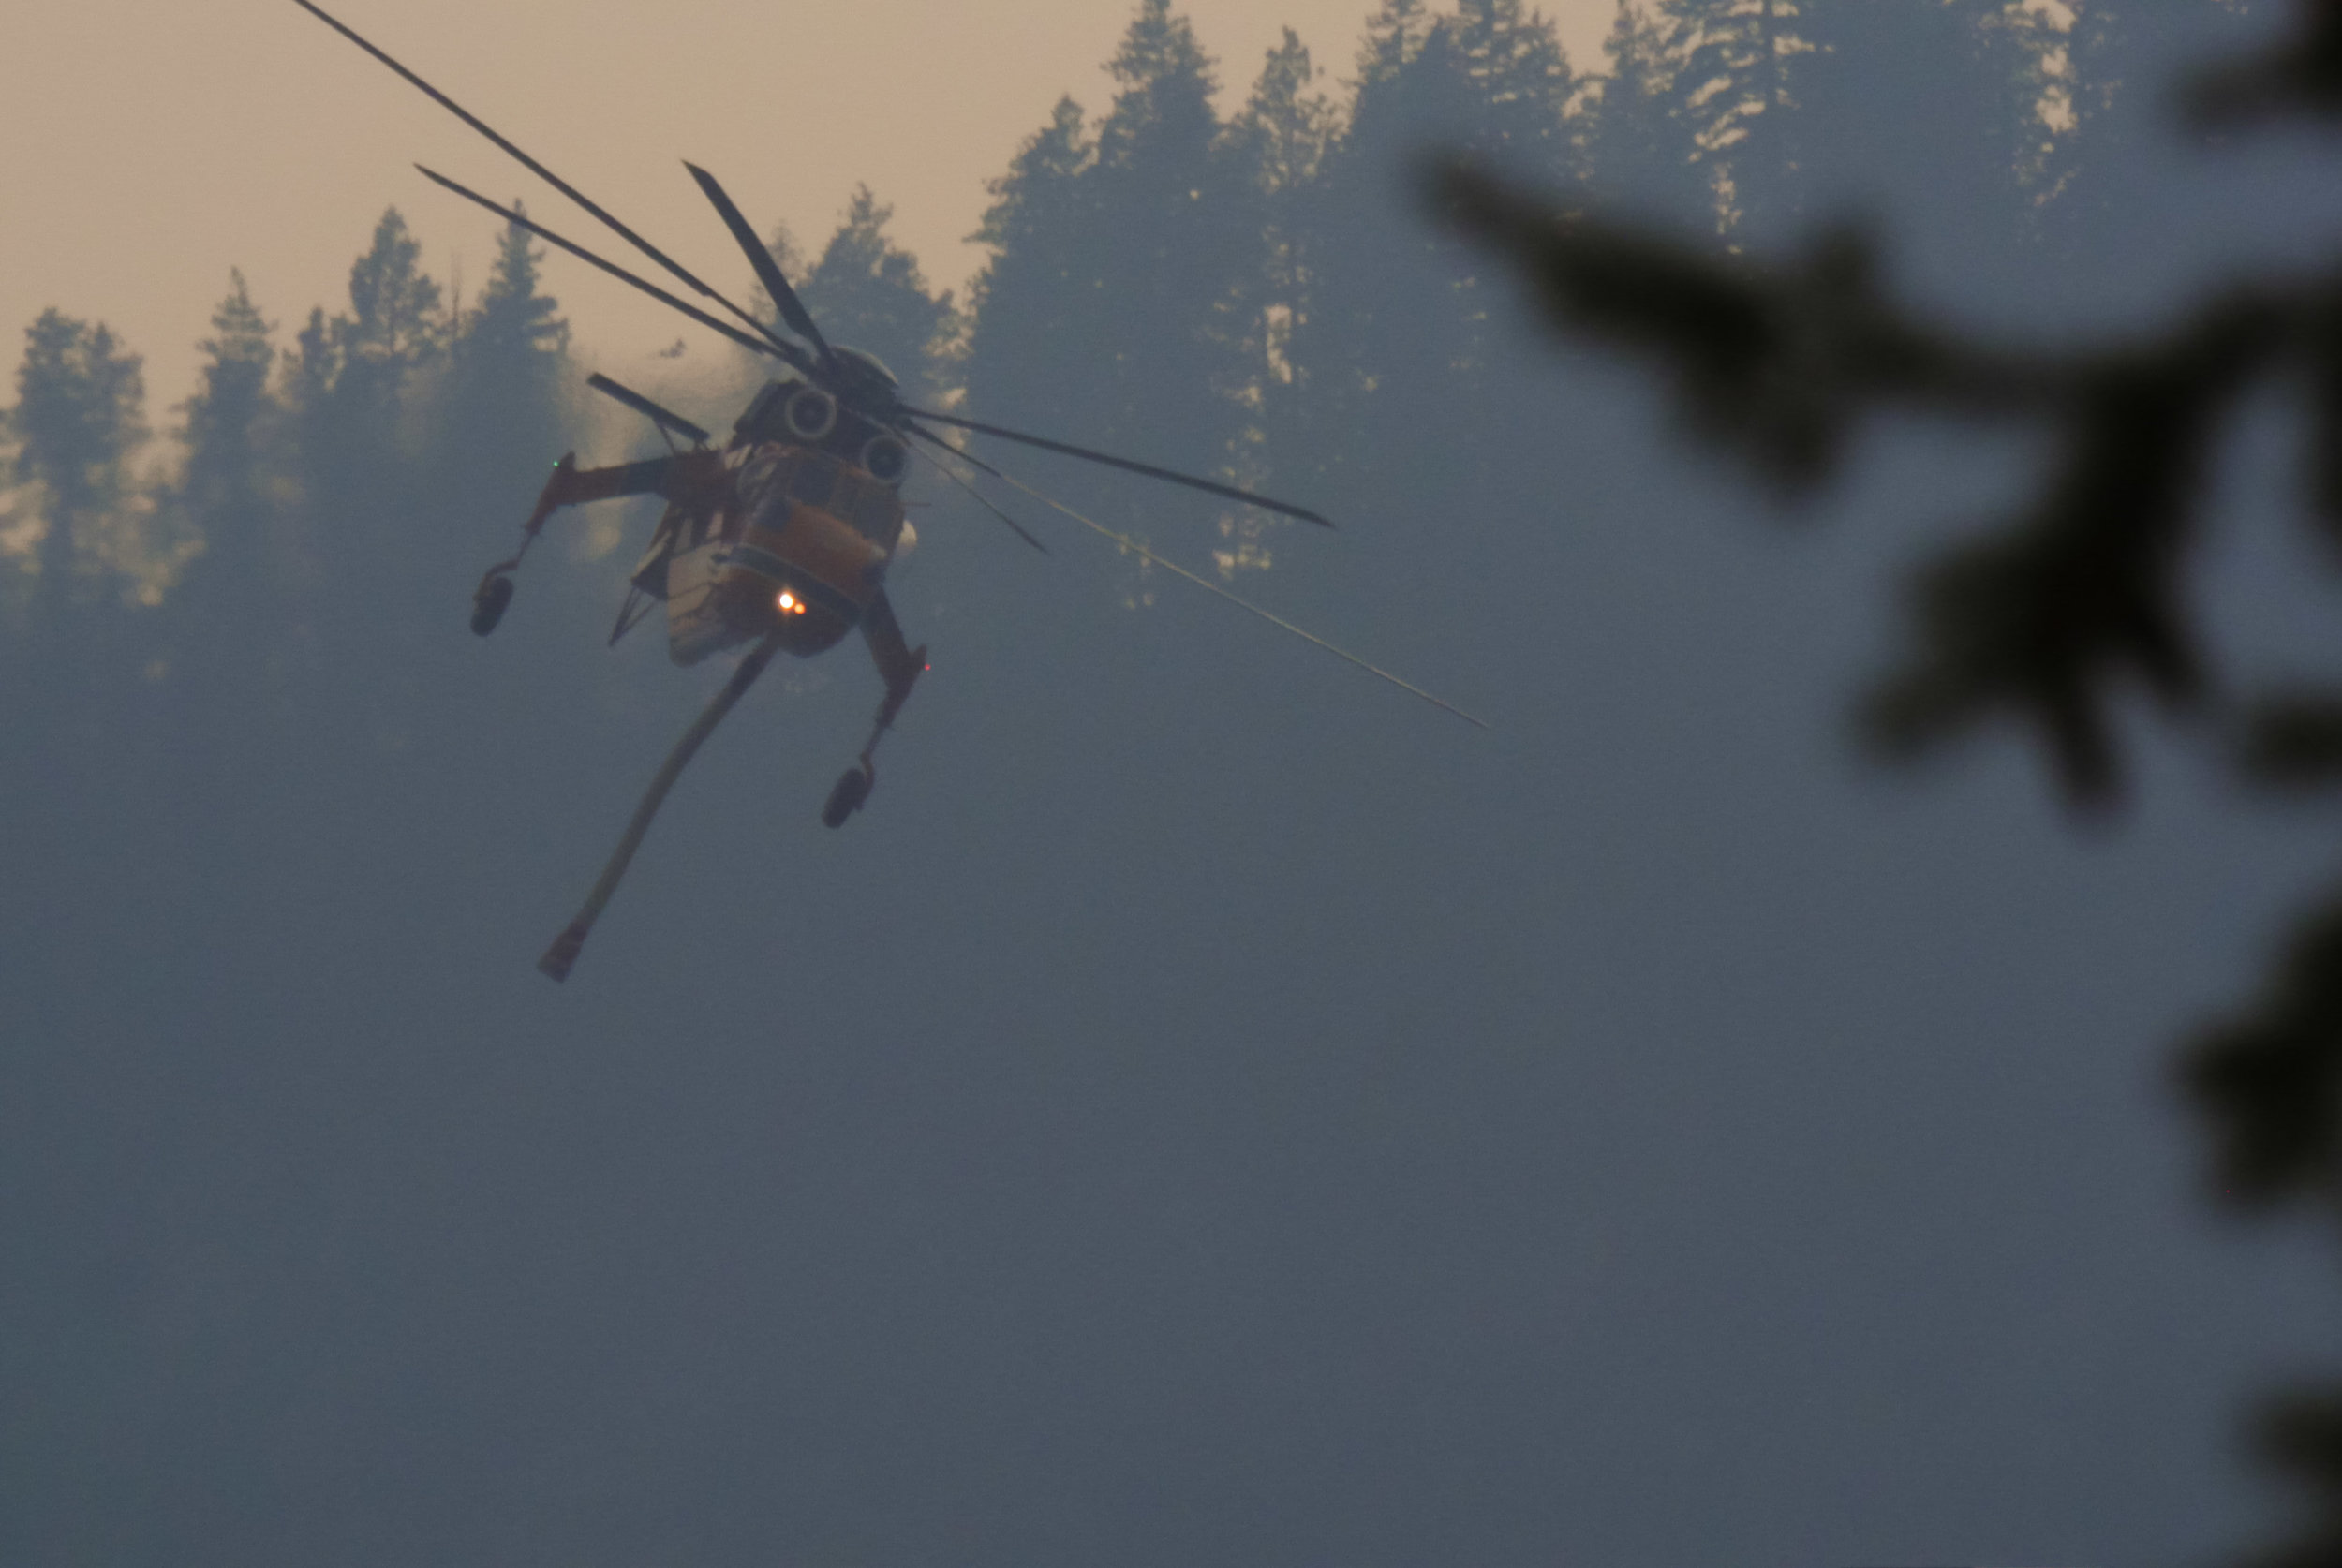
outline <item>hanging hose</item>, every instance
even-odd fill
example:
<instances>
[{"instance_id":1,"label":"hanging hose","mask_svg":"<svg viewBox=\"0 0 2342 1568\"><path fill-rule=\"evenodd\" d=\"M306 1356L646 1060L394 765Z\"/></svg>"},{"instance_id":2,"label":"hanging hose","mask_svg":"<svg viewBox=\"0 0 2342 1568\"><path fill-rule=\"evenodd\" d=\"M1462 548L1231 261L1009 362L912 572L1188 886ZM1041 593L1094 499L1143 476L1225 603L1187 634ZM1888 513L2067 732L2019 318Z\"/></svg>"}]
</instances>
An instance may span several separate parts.
<instances>
[{"instance_id":1,"label":"hanging hose","mask_svg":"<svg viewBox=\"0 0 2342 1568\"><path fill-rule=\"evenodd\" d=\"M581 952L585 940L620 881L663 800L692 756L758 677L778 650L779 638L778 633L769 635L743 658L734 673L672 750L640 803L624 836L574 921L558 936L539 962L540 970L557 982L564 981Z\"/></svg>"}]
</instances>

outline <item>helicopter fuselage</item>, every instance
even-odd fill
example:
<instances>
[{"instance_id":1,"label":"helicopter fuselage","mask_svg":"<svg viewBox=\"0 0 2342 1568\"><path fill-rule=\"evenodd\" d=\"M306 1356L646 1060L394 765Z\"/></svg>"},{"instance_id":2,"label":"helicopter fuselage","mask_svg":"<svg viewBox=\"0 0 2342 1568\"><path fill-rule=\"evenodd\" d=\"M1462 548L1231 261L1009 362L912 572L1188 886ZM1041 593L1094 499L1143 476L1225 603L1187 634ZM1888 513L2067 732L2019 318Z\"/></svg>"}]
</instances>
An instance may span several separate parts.
<instances>
[{"instance_id":1,"label":"helicopter fuselage","mask_svg":"<svg viewBox=\"0 0 2342 1568\"><path fill-rule=\"evenodd\" d=\"M705 457L722 465L728 481L707 493L674 496L633 583L667 604L671 658L690 665L726 648L773 636L781 651L807 658L829 650L859 624L884 584L886 570L903 537L905 512L896 490L856 465L818 450L792 443L755 442Z\"/></svg>"}]
</instances>

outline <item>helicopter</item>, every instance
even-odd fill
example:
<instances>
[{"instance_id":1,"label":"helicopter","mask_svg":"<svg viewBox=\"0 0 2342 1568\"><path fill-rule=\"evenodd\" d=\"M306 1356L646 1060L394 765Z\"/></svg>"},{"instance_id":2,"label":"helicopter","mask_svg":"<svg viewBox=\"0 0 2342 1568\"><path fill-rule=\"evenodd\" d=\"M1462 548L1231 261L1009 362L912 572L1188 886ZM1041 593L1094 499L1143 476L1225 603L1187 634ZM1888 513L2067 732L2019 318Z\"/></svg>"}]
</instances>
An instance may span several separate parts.
<instances>
[{"instance_id":1,"label":"helicopter","mask_svg":"<svg viewBox=\"0 0 2342 1568\"><path fill-rule=\"evenodd\" d=\"M859 630L885 688L867 740L824 800L821 821L836 830L865 806L876 783L875 750L928 666L926 647L911 645L885 591L888 568L916 541L900 493L916 453L1034 549L1047 548L972 483L959 464L1007 485L1157 566L1475 725L1485 721L1243 599L1016 479L937 433L941 426L1097 464L1331 529L1321 513L1231 484L903 402L898 379L872 354L828 342L773 255L712 173L685 164L748 260L779 318L770 323L734 303L401 63L309 0L293 0L575 203L694 294L728 313L729 321L462 185L418 164L425 178L776 364L719 446L705 429L599 372L586 384L649 421L669 449L664 456L588 469L565 453L543 486L513 555L489 567L474 591L469 626L478 636L492 635L513 602L516 570L547 523L562 509L622 497L657 496L666 504L645 554L630 574L612 644L663 605L671 659L686 667L745 645L734 673L663 762L585 904L538 962L542 973L564 982L675 781L700 747L778 654L814 658Z\"/></svg>"}]
</instances>

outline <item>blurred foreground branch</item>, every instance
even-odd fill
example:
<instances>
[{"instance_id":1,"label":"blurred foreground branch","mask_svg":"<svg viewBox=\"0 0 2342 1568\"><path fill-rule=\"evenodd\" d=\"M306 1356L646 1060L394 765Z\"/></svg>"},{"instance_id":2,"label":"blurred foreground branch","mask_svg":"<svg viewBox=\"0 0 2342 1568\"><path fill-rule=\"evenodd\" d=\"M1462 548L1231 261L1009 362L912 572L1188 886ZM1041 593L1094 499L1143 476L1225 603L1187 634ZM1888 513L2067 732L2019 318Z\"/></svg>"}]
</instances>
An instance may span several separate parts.
<instances>
[{"instance_id":1,"label":"blurred foreground branch","mask_svg":"<svg viewBox=\"0 0 2342 1568\"><path fill-rule=\"evenodd\" d=\"M1438 171L1433 196L1449 220L1523 273L1555 332L1653 362L1668 375L1685 427L1784 493L1804 494L1837 476L1858 421L1889 410L2037 430L2054 453L2034 496L1979 540L1946 549L1919 572L1911 606L1914 651L1863 703L1863 732L1888 757L1908 757L1965 736L1992 718L2014 719L2040 735L2067 800L2084 809L2113 805L2124 783L2112 715L2127 690L2145 690L2174 720L2207 714L2238 775L2261 791L2342 791L2342 684L2222 700L2186 591L2188 570L2208 526L2205 481L2239 405L2270 385L2294 390L2307 402L2307 522L2327 548L2342 548L2342 260L2305 274L2272 275L2207 292L2163 323L2096 347L2061 354L1979 341L1932 325L1886 297L1868 239L1848 229L1823 233L1800 258L1768 262L1593 214L1456 163ZM2212 1126L2216 1180L2230 1202L2258 1207L2342 1197L2342 889L2302 919L2245 1010L2201 1033L2184 1054L2179 1077ZM2208 72L2190 87L2185 108L2198 126L2227 129L2290 116L2342 120L2342 0L2300 0L2295 36L2283 47ZM2273 1405L2260 1430L2266 1456L2315 1490L2320 1516L2291 1546L2260 1559L2274 1568L2342 1562L2342 1395L2294 1396Z\"/></svg>"},{"instance_id":2,"label":"blurred foreground branch","mask_svg":"<svg viewBox=\"0 0 2342 1568\"><path fill-rule=\"evenodd\" d=\"M2201 706L2209 686L2201 636L2183 610L2181 573L2202 527L2204 481L2230 417L2244 395L2267 379L2300 373L2314 390L2313 496L2330 541L2342 546L2342 273L2238 287L2200 303L2168 329L2097 349L2061 356L1969 341L1924 323L1881 298L1869 242L1848 229L1827 233L1801 259L1775 265L1709 250L1572 211L1459 166L1441 174L1439 198L1457 222L1521 265L1559 331L1655 358L1668 368L1688 429L1746 461L1771 486L1801 495L1836 476L1857 421L1890 409L2043 428L2056 447L2049 481L2027 508L1981 540L1947 554L1923 575L1916 593L1917 653L1875 692L1865 713L1868 734L1890 755L1912 755L1961 736L1994 716L2019 718L2043 733L2068 797L2083 806L2111 804L2122 785L2110 709L2130 682L2179 713ZM2257 722L2248 728L2247 754L2270 752Z\"/></svg>"}]
</instances>

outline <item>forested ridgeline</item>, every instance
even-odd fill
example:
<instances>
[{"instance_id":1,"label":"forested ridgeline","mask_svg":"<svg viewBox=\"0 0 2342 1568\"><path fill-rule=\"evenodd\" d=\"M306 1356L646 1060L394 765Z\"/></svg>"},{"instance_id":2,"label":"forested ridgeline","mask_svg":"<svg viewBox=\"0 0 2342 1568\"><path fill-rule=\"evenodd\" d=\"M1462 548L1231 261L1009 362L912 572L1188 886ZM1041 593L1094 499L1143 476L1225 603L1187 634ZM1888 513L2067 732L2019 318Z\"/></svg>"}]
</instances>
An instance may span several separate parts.
<instances>
[{"instance_id":1,"label":"forested ridgeline","mask_svg":"<svg viewBox=\"0 0 2342 1568\"><path fill-rule=\"evenodd\" d=\"M1472 259L1414 212L1414 176L1430 148L1460 147L1514 174L1727 240L1789 230L1893 191L1917 193L1899 238L1961 301L1988 302L2087 272L2097 296L2126 275L2126 153L2139 7L2091 0L2063 27L2038 7L1992 0L1626 0L1597 67L1568 61L1549 23L1516 0L1467 0L1451 15L1417 0L1387 0L1340 76L1288 32L1231 116L1214 113L1218 67L1166 0L1147 0L1110 66L1120 90L1102 115L1064 100L1000 177L979 237L991 255L965 302L936 294L885 230L890 210L864 190L808 270L779 235L826 332L877 352L926 395L962 394L971 414L1396 515L1416 498L1515 493L1538 458L1504 371L1515 320ZM111 647L126 670L168 685L212 626L234 625L252 669L291 683L336 640L365 647L403 627L430 642L421 596L440 606L526 506L542 466L583 432L567 328L523 236L508 235L480 297L466 302L422 272L409 221L392 209L353 267L347 304L282 324L235 279L214 318L197 394L159 422L143 407L138 354L103 327L49 312L28 329L8 428L14 482L4 539L7 636ZM1237 518L1220 558L1268 555L1258 519ZM703 370L689 394L715 407L749 376L735 366L720 387ZM1126 521L1154 501L1118 486Z\"/></svg>"}]
</instances>

